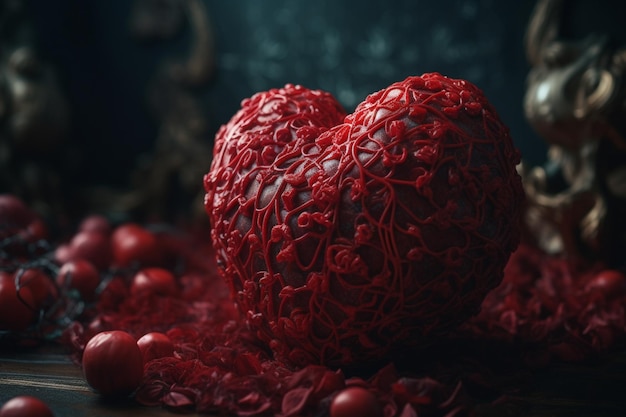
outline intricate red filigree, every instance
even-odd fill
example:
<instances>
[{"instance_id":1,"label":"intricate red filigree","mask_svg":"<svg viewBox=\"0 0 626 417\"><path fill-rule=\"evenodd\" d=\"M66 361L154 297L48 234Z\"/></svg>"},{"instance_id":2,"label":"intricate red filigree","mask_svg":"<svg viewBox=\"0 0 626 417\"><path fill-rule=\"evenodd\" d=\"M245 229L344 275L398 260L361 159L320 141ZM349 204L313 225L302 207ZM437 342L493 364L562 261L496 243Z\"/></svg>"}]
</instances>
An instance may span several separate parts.
<instances>
[{"instance_id":1,"label":"intricate red filigree","mask_svg":"<svg viewBox=\"0 0 626 417\"><path fill-rule=\"evenodd\" d=\"M370 96L346 117L338 104L329 94L290 85L256 95L242 103L242 108L217 134L212 166L205 178L206 208L211 220L213 238L222 271L242 312L247 315L248 322L278 355L300 365L312 363L344 364L380 358L396 347L422 343L430 337L448 330L477 312L486 293L501 281L503 267L518 243L523 191L515 167L520 158L504 125L479 89L466 81L447 78L438 74L410 77Z\"/></svg>"}]
</instances>

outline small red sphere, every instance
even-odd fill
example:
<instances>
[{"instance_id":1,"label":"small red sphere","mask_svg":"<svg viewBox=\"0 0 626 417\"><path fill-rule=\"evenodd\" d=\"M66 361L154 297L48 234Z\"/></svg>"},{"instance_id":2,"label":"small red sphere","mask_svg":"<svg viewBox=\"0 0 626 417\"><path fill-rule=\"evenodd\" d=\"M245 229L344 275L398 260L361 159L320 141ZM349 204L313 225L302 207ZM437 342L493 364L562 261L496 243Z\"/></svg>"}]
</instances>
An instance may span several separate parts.
<instances>
[{"instance_id":1,"label":"small red sphere","mask_svg":"<svg viewBox=\"0 0 626 417\"><path fill-rule=\"evenodd\" d=\"M82 361L84 375L87 382L94 390L104 396L112 397L127 396L137 389L143 377L143 359L141 351L134 338L126 332L118 330L100 332L92 337L87 344L84 351Z\"/></svg>"},{"instance_id":2,"label":"small red sphere","mask_svg":"<svg viewBox=\"0 0 626 417\"><path fill-rule=\"evenodd\" d=\"M87 217L83 220L79 226L79 231L84 232L94 232L106 235L110 234L111 230L111 224L106 217L99 215L92 215Z\"/></svg>"},{"instance_id":3,"label":"small red sphere","mask_svg":"<svg viewBox=\"0 0 626 417\"><path fill-rule=\"evenodd\" d=\"M65 243L66 244L59 244L54 251L54 259L58 264L63 264L71 260L73 256L73 253L71 249L69 244Z\"/></svg>"},{"instance_id":4,"label":"small red sphere","mask_svg":"<svg viewBox=\"0 0 626 417\"><path fill-rule=\"evenodd\" d=\"M174 352L174 345L170 338L165 334L158 332L152 332L146 334L139 339L137 343L143 355L144 363L146 363L154 359L173 356Z\"/></svg>"},{"instance_id":5,"label":"small red sphere","mask_svg":"<svg viewBox=\"0 0 626 417\"><path fill-rule=\"evenodd\" d=\"M0 230L0 239L24 229L25 230L28 226L37 217L24 202L19 198L13 195L7 194L0 194L0 223L3 227Z\"/></svg>"},{"instance_id":6,"label":"small red sphere","mask_svg":"<svg viewBox=\"0 0 626 417\"><path fill-rule=\"evenodd\" d=\"M72 238L69 244L69 252L70 260L81 259L85 259L91 262L97 269L104 269L109 266L112 260L112 256L111 241L109 235L95 231L80 231Z\"/></svg>"},{"instance_id":7,"label":"small red sphere","mask_svg":"<svg viewBox=\"0 0 626 417\"><path fill-rule=\"evenodd\" d=\"M20 199L14 195L6 194L0 194L0 240L10 237L16 239L15 241L4 245L3 250L13 256L22 255L25 249L24 244L36 242L47 237L47 228L43 220Z\"/></svg>"},{"instance_id":8,"label":"small red sphere","mask_svg":"<svg viewBox=\"0 0 626 417\"><path fill-rule=\"evenodd\" d=\"M21 271L19 282L20 287L24 287L29 289L32 295L34 303L32 307L36 310L47 309L58 299L58 291L56 287L49 276L40 269L33 268L29 268Z\"/></svg>"},{"instance_id":9,"label":"small red sphere","mask_svg":"<svg viewBox=\"0 0 626 417\"><path fill-rule=\"evenodd\" d=\"M120 276L114 276L104 285L101 291L98 295L98 307L104 310L117 310L117 308L129 295L129 289L124 278Z\"/></svg>"},{"instance_id":10,"label":"small red sphere","mask_svg":"<svg viewBox=\"0 0 626 417\"><path fill-rule=\"evenodd\" d=\"M174 274L168 270L162 268L152 267L142 269L134 276L130 290L132 295L147 294L151 294L165 296L176 296L179 291L177 283Z\"/></svg>"},{"instance_id":11,"label":"small red sphere","mask_svg":"<svg viewBox=\"0 0 626 417\"><path fill-rule=\"evenodd\" d=\"M57 276L57 282L59 286L74 289L79 293L84 300L90 302L96 300L96 291L100 282L100 274L93 264L84 259L77 259L63 264L60 269Z\"/></svg>"},{"instance_id":12,"label":"small red sphere","mask_svg":"<svg viewBox=\"0 0 626 417\"><path fill-rule=\"evenodd\" d=\"M14 275L11 273L0 271L0 330L7 330L15 332L19 332L25 330L34 322L36 317L35 302L31 290L27 287L16 288Z\"/></svg>"},{"instance_id":13,"label":"small red sphere","mask_svg":"<svg viewBox=\"0 0 626 417\"><path fill-rule=\"evenodd\" d=\"M20 235L25 241L32 242L45 239L48 237L48 229L44 221L37 217L32 220L20 234Z\"/></svg>"},{"instance_id":14,"label":"small red sphere","mask_svg":"<svg viewBox=\"0 0 626 417\"><path fill-rule=\"evenodd\" d=\"M606 298L610 298L626 294L626 276L621 271L608 269L600 272L587 283L585 290L595 296L598 296Z\"/></svg>"},{"instance_id":15,"label":"small red sphere","mask_svg":"<svg viewBox=\"0 0 626 417\"><path fill-rule=\"evenodd\" d=\"M126 267L136 263L145 266L149 266L158 265L161 260L162 251L156 236L148 230L134 223L128 223L117 227L114 231L111 238L114 262L119 266Z\"/></svg>"},{"instance_id":16,"label":"small red sphere","mask_svg":"<svg viewBox=\"0 0 626 417\"><path fill-rule=\"evenodd\" d=\"M373 393L369 390L362 387L355 386L346 388L337 394L333 399L330 406L330 417L382 417L383 415L381 404Z\"/></svg>"},{"instance_id":17,"label":"small red sphere","mask_svg":"<svg viewBox=\"0 0 626 417\"><path fill-rule=\"evenodd\" d=\"M46 403L39 399L33 396L24 395L15 397L6 402L0 409L0 417L54 417L53 413Z\"/></svg>"}]
</instances>

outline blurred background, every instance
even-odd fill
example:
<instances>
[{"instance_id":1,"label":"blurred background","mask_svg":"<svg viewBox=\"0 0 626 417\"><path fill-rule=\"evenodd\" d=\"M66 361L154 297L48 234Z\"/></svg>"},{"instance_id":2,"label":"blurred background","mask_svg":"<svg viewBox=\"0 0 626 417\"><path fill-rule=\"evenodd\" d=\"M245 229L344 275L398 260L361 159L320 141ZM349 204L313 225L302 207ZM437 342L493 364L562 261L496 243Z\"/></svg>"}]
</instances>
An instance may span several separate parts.
<instances>
[{"instance_id":1,"label":"blurred background","mask_svg":"<svg viewBox=\"0 0 626 417\"><path fill-rule=\"evenodd\" d=\"M256 92L288 83L295 83L330 91L350 110L367 95L409 75L435 71L453 77L465 78L481 87L499 110L524 152L534 159L541 157L536 141L524 120L521 107L527 68L523 48L523 36L534 1L526 0L508 3L495 0L443 0L438 2L409 0L389 2L378 0L361 2L339 1L239 0L235 1L203 0L215 35L215 77L202 91L213 130L229 119L238 108L240 100ZM183 28L174 37L148 45L133 37L131 24L133 1L31 0L32 15L39 33L38 44L42 56L56 67L75 114L75 136L92 141L94 146L124 144L131 151L146 150L155 134L155 123L146 114L145 95L147 84L161 60L188 53L190 28Z\"/></svg>"},{"instance_id":2,"label":"blurred background","mask_svg":"<svg viewBox=\"0 0 626 417\"><path fill-rule=\"evenodd\" d=\"M368 94L415 73L438 72L451 77L467 79L480 87L498 110L527 162L534 164L542 162L547 147L524 120L523 99L529 65L525 57L523 38L535 1L459 0L340 1L238 0L122 0L100 1L68 0L4 0L1 25L4 61L26 38L42 67L54 73L54 85L67 111L47 118L62 124L63 145L38 157L60 176L59 182L88 187L101 187L91 206L117 198L133 175L135 189L149 182L150 174L166 165L179 166L185 161L155 162L155 143L187 142L196 169L186 181L201 190L201 176L196 173L208 170L210 154L214 132L236 112L241 100L259 91L292 83L333 93L349 112ZM120 207L145 204L125 201Z\"/></svg>"}]
</instances>

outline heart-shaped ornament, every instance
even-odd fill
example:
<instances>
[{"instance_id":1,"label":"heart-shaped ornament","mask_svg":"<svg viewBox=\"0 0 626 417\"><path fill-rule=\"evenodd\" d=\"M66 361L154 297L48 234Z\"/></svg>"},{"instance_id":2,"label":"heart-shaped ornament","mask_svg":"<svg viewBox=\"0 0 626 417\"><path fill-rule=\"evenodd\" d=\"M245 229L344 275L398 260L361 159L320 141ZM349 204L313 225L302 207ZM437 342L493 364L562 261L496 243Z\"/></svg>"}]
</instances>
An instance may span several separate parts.
<instances>
[{"instance_id":1,"label":"heart-shaped ornament","mask_svg":"<svg viewBox=\"0 0 626 417\"><path fill-rule=\"evenodd\" d=\"M426 344L475 314L486 294L501 281L505 264L520 240L521 209L524 196L520 177L515 170L520 158L507 129L481 91L471 83L432 73L407 78L371 95L348 116L331 94L291 85L261 93L243 101L241 109L217 132L212 165L205 179L205 207L210 218L212 238L222 272L236 302L252 327L278 357L299 365L318 363L338 366L377 360L403 349Z\"/></svg>"}]
</instances>

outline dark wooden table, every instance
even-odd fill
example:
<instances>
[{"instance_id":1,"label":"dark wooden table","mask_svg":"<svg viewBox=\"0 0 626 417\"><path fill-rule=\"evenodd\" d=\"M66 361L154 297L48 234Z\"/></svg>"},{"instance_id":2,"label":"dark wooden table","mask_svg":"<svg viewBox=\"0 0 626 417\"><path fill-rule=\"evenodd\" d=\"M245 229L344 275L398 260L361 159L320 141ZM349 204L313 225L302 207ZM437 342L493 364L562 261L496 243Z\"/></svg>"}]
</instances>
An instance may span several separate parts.
<instances>
[{"instance_id":1,"label":"dark wooden table","mask_svg":"<svg viewBox=\"0 0 626 417\"><path fill-rule=\"evenodd\" d=\"M131 400L115 403L103 402L87 385L78 366L64 354L53 349L44 350L0 352L0 405L15 396L27 394L37 396L49 405L57 417L104 416L172 416L177 414L159 407L144 407ZM531 385L524 390L520 397L511 402L523 405L523 417L626 417L626 352L622 352L598 363L590 364L557 364L537 372L532 379ZM493 416L491 411L484 415ZM521 415L517 413L502 415Z\"/></svg>"},{"instance_id":2,"label":"dark wooden table","mask_svg":"<svg viewBox=\"0 0 626 417\"><path fill-rule=\"evenodd\" d=\"M536 417L622 417L626 416L626 351L610 355L599 363L581 364L570 364L566 363L554 364L536 374L530 391L524 400L530 403L529 416Z\"/></svg>"},{"instance_id":3,"label":"dark wooden table","mask_svg":"<svg viewBox=\"0 0 626 417\"><path fill-rule=\"evenodd\" d=\"M61 352L52 351L16 352L0 352L0 405L4 403L13 397L26 394L38 397L49 405L56 417L78 417L87 416L91 417L134 416L166 416L170 417L175 414L159 407L144 407L138 404L131 399L114 403L102 401L98 395L91 391L84 379L80 368Z\"/></svg>"}]
</instances>

